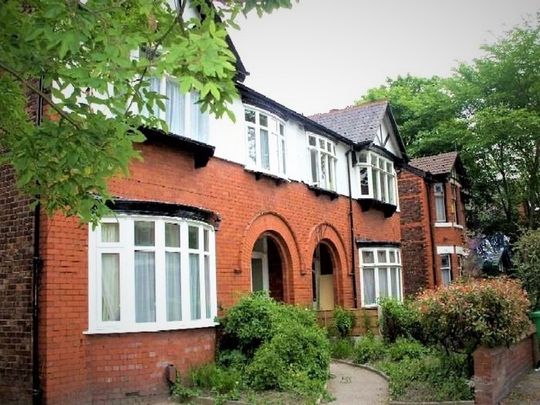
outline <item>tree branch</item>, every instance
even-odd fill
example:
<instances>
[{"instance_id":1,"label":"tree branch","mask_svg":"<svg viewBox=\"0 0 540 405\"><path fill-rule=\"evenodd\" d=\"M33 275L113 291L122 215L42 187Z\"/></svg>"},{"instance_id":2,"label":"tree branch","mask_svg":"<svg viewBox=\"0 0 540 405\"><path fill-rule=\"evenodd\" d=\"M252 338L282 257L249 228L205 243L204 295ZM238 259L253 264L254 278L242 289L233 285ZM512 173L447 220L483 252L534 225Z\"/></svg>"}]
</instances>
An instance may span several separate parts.
<instances>
[{"instance_id":1,"label":"tree branch","mask_svg":"<svg viewBox=\"0 0 540 405\"><path fill-rule=\"evenodd\" d=\"M18 79L23 85L36 94L43 98L59 115L78 129L80 129L79 124L65 113L62 109L53 102L48 96L26 80L21 74L1 61L0 62L0 68L9 73Z\"/></svg>"}]
</instances>

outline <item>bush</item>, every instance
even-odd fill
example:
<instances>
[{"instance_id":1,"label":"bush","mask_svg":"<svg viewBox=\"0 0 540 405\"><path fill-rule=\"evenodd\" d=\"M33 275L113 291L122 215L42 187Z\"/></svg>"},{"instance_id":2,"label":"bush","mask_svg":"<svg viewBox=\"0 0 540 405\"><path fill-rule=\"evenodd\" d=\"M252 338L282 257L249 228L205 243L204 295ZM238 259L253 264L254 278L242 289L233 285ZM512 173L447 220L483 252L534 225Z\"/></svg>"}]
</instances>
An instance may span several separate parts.
<instances>
[{"instance_id":1,"label":"bush","mask_svg":"<svg viewBox=\"0 0 540 405\"><path fill-rule=\"evenodd\" d=\"M421 320L425 335L434 343L439 343L444 347L453 351L464 350L470 354L480 345L491 347L510 344L518 340L529 327L527 312L529 305L526 295L517 281L506 278L495 278L497 279L471 280L456 283L444 288L426 291L419 296L416 303L421 314Z\"/></svg>"},{"instance_id":2,"label":"bush","mask_svg":"<svg viewBox=\"0 0 540 405\"><path fill-rule=\"evenodd\" d=\"M386 348L382 340L372 336L364 337L357 342L354 351L354 361L359 364L372 363L383 358L386 354Z\"/></svg>"},{"instance_id":3,"label":"bush","mask_svg":"<svg viewBox=\"0 0 540 405\"><path fill-rule=\"evenodd\" d=\"M429 349L424 346L419 342L415 340L402 338L398 338L395 343L389 345L387 350L389 357L392 361L400 361L407 358L410 359L417 359L423 357L429 353Z\"/></svg>"},{"instance_id":4,"label":"bush","mask_svg":"<svg viewBox=\"0 0 540 405\"><path fill-rule=\"evenodd\" d=\"M349 338L337 338L330 341L330 349L332 358L339 359L343 359L350 358L354 351L354 342Z\"/></svg>"},{"instance_id":5,"label":"bush","mask_svg":"<svg viewBox=\"0 0 540 405\"><path fill-rule=\"evenodd\" d=\"M241 371L234 368L222 368L212 363L191 370L191 378L194 385L200 388L209 390L219 394L225 394L236 393L236 397L243 384L242 375Z\"/></svg>"},{"instance_id":6,"label":"bush","mask_svg":"<svg viewBox=\"0 0 540 405\"><path fill-rule=\"evenodd\" d=\"M247 357L239 350L223 350L218 352L217 357L217 362L219 366L226 367L235 368L241 370L244 368L248 361Z\"/></svg>"},{"instance_id":7,"label":"bush","mask_svg":"<svg viewBox=\"0 0 540 405\"><path fill-rule=\"evenodd\" d=\"M392 298L384 298L379 303L382 315L380 323L381 333L385 341L390 342L395 342L397 338L401 337L408 338L412 338L420 341L424 341L420 319L420 314L416 308L409 302L402 303Z\"/></svg>"},{"instance_id":8,"label":"bush","mask_svg":"<svg viewBox=\"0 0 540 405\"><path fill-rule=\"evenodd\" d=\"M345 309L341 307L337 306L334 311L333 325L340 337L344 338L350 336L356 324L356 318L354 312Z\"/></svg>"},{"instance_id":9,"label":"bush","mask_svg":"<svg viewBox=\"0 0 540 405\"><path fill-rule=\"evenodd\" d=\"M524 233L515 245L515 256L516 276L522 281L523 285L527 292L533 308L540 309L540 230L535 230Z\"/></svg>"}]
</instances>

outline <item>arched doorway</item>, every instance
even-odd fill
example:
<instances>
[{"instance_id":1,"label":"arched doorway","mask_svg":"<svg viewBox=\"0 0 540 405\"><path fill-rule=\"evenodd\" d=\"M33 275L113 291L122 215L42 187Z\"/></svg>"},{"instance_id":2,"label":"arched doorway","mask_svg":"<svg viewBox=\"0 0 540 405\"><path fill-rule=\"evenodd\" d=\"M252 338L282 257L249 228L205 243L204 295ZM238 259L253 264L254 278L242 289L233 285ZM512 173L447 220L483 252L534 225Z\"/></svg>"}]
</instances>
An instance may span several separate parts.
<instances>
[{"instance_id":1,"label":"arched doorway","mask_svg":"<svg viewBox=\"0 0 540 405\"><path fill-rule=\"evenodd\" d=\"M313 276L312 280L313 302L314 309L319 310L333 310L335 301L334 290L334 265L331 251L328 245L324 243L319 243L315 249L313 257L313 267L312 271Z\"/></svg>"},{"instance_id":2,"label":"arched doorway","mask_svg":"<svg viewBox=\"0 0 540 405\"><path fill-rule=\"evenodd\" d=\"M271 297L278 301L284 301L283 272L282 258L279 246L273 238L268 234L264 234L257 239L254 245L251 257L251 287L253 292L260 291L268 291Z\"/></svg>"}]
</instances>

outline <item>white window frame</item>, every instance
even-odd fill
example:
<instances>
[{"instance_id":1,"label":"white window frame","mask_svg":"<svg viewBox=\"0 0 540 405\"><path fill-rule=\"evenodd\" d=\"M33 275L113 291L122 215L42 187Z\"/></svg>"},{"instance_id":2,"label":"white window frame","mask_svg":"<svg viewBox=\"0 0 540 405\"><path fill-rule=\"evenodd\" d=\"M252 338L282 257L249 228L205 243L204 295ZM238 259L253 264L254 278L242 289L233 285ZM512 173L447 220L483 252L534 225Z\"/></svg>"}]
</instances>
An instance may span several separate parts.
<instances>
[{"instance_id":1,"label":"white window frame","mask_svg":"<svg viewBox=\"0 0 540 405\"><path fill-rule=\"evenodd\" d=\"M153 110L153 116L166 122L169 132L208 144L209 132L209 116L208 111L203 112L198 104L198 95L195 91L182 94L178 83L172 75L164 74L160 77L150 77L149 80L155 79L159 79L159 94L166 97L167 95L167 81L174 83L178 91L183 98L183 119L180 123L181 129L172 128L172 122L168 122L168 115L166 109L161 109L156 105ZM162 100L166 106L168 100ZM142 111L143 116L149 113ZM148 89L152 90L151 83Z\"/></svg>"},{"instance_id":2,"label":"white window frame","mask_svg":"<svg viewBox=\"0 0 540 405\"><path fill-rule=\"evenodd\" d=\"M264 235L259 238L262 238L263 251L257 251L253 250L252 252L251 259L257 259L261 260L262 264L262 273L263 291L269 291L269 276L268 253L268 236ZM250 282L251 287L251 291L254 292L253 285L253 269L251 269L250 276L251 284Z\"/></svg>"},{"instance_id":3,"label":"white window frame","mask_svg":"<svg viewBox=\"0 0 540 405\"><path fill-rule=\"evenodd\" d=\"M285 122L274 115L268 112L250 105L246 105L244 109L245 134L246 146L246 169L263 172L282 177L285 177L287 173L287 147L285 135ZM268 141L268 167L264 167L263 163L261 135L263 131L267 131ZM250 154L250 129L254 131L255 141L255 160ZM251 122L246 119L247 112L253 112L255 115L255 122ZM267 125L261 124L261 115L266 117Z\"/></svg>"},{"instance_id":4,"label":"white window frame","mask_svg":"<svg viewBox=\"0 0 540 405\"><path fill-rule=\"evenodd\" d=\"M323 189L334 191L337 191L336 176L337 159L336 152L336 144L325 137L311 133L306 133L307 137L308 159L310 171L309 172L309 183ZM316 157L315 167L313 166L312 155L313 153ZM321 175L324 171L326 175L323 179ZM316 145L311 145L313 141Z\"/></svg>"},{"instance_id":5,"label":"white window frame","mask_svg":"<svg viewBox=\"0 0 540 405\"><path fill-rule=\"evenodd\" d=\"M360 198L366 199L369 198L373 199L397 206L399 206L399 198L397 184L397 177L393 161L384 157L379 154L372 151L365 150L358 153L357 172ZM362 172L364 171L367 184L367 190L362 185Z\"/></svg>"},{"instance_id":6,"label":"white window frame","mask_svg":"<svg viewBox=\"0 0 540 405\"><path fill-rule=\"evenodd\" d=\"M400 248L390 247L372 247L368 248L361 248L358 250L359 254L360 268L361 292L361 298L362 307L369 308L378 306L378 301L381 297L380 290L379 269L383 269L386 268L386 272L388 297L396 298L400 301L403 301L403 279ZM375 282L375 303L367 303L366 300L364 276L364 269L373 269ZM394 297L392 293L391 272L395 267L398 272L399 287L397 290L398 296ZM363 253L367 253L370 252L373 254L373 263L364 263L363 258ZM379 261L378 252L385 252L386 262ZM390 252L393 252L395 257L394 261L390 261Z\"/></svg>"},{"instance_id":7,"label":"white window frame","mask_svg":"<svg viewBox=\"0 0 540 405\"><path fill-rule=\"evenodd\" d=\"M445 194L445 190L444 183L433 183L433 188L435 204L435 219L437 223L446 223L447 219L446 206ZM442 200L443 211L441 213L436 202Z\"/></svg>"},{"instance_id":8,"label":"white window frame","mask_svg":"<svg viewBox=\"0 0 540 405\"><path fill-rule=\"evenodd\" d=\"M452 274L452 254L448 253L444 253L446 254L441 254L439 255L441 268L440 266L441 274L441 283L444 287L452 283L453 279ZM443 267L443 260L444 256L448 258L448 265ZM445 283L445 279L444 276L445 272L448 272L448 277L449 281Z\"/></svg>"},{"instance_id":9,"label":"white window frame","mask_svg":"<svg viewBox=\"0 0 540 405\"><path fill-rule=\"evenodd\" d=\"M215 232L212 226L203 222L173 217L119 214L116 218L104 218L96 228L89 227L89 242L88 246L89 268L88 312L89 316L88 334L101 333L149 332L155 331L212 327L216 325L214 320L217 315L215 237ZM144 250L155 251L155 296L156 322L135 322L135 250ZM102 253L118 253L120 257L120 321L102 321L101 274L101 257ZM165 252L181 252L181 321L167 321ZM199 275L201 319L191 319L189 254L199 254ZM155 223L155 246L147 248L134 247L134 221L147 221ZM171 223L180 225L180 248L165 247L165 223ZM101 228L103 223L119 223L120 242L101 242ZM199 249L190 249L188 245L188 226L198 227ZM206 290L205 269L205 256L209 259L209 291ZM204 231L208 231L208 251L204 247ZM209 294L209 307L207 312L207 303L205 294Z\"/></svg>"}]
</instances>

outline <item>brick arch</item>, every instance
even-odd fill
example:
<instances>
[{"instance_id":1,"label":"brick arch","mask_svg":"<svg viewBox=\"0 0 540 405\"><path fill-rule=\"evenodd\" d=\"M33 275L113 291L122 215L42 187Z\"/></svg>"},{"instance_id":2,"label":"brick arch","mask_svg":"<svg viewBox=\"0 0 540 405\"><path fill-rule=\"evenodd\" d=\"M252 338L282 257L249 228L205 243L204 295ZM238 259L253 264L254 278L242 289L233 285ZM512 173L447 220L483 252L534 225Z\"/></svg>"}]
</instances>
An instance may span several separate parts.
<instances>
[{"instance_id":1,"label":"brick arch","mask_svg":"<svg viewBox=\"0 0 540 405\"><path fill-rule=\"evenodd\" d=\"M298 247L297 238L285 218L274 212L262 212L255 216L246 227L240 251L240 271L248 278L251 270L251 256L254 245L258 238L264 234L272 238L278 247L280 254L283 268L284 286L284 301L290 303L295 303L295 286L298 282L302 267L302 262Z\"/></svg>"},{"instance_id":2,"label":"brick arch","mask_svg":"<svg viewBox=\"0 0 540 405\"><path fill-rule=\"evenodd\" d=\"M306 250L307 263L309 263L309 269L313 269L313 255L316 248L319 243L324 243L329 249L331 253L334 266L334 285L335 301L337 305L346 306L346 299L343 291L348 289L344 284L352 282L348 275L349 264L347 252L342 238L334 226L328 223L321 223L312 228Z\"/></svg>"}]
</instances>

